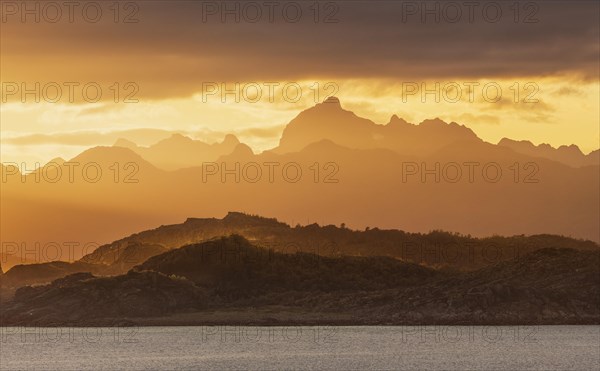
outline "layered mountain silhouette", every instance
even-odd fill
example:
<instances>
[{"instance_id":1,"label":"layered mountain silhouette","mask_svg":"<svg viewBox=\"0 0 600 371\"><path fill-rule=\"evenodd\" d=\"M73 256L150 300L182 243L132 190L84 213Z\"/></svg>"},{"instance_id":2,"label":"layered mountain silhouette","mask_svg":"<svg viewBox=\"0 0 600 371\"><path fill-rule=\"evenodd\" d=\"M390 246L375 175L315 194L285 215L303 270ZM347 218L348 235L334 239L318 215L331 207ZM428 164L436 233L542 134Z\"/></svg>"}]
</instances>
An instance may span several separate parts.
<instances>
[{"instance_id":1,"label":"layered mountain silhouette","mask_svg":"<svg viewBox=\"0 0 600 371\"><path fill-rule=\"evenodd\" d=\"M278 147L260 154L229 136L220 144L209 145L180 136L169 138L153 146L144 148L120 141L117 146L92 148L67 161L79 163L73 182L69 179L65 163L49 165L35 174L21 175L3 166L2 173L7 175L2 187L2 240L26 243L60 241L94 242L101 245L138 231L162 224L175 224L191 216L204 217L226 214L230 210L243 210L253 214L273 216L289 224L344 224L354 229L375 227L425 233L435 230L456 232L477 237L552 234L599 241L600 209L600 170L593 160L599 152L586 156L591 164L579 166L549 152L511 148L506 140L497 145L481 141L468 127L435 119L412 125L394 116L387 125L379 125L345 110L335 97L300 113L285 129ZM87 180L82 175L83 166L92 163L103 171L99 180L94 179L95 166L88 167ZM73 255L76 260L90 251L79 249ZM62 168L63 174L53 181L56 168Z\"/></svg>"},{"instance_id":2,"label":"layered mountain silhouette","mask_svg":"<svg viewBox=\"0 0 600 371\"><path fill-rule=\"evenodd\" d=\"M504 138L497 144L500 146L504 146L510 148L516 152L535 157L550 159L573 167L590 166L598 166L600 163L600 155L599 150L595 150L587 155L583 154L577 145L563 146L556 148L546 144L535 145L529 141L517 141L506 138Z\"/></svg>"},{"instance_id":3,"label":"layered mountain silhouette","mask_svg":"<svg viewBox=\"0 0 600 371\"><path fill-rule=\"evenodd\" d=\"M191 218L180 224L163 226L131 235L99 247L75 262L55 262L36 264L20 264L8 269L2 280L2 286L8 295L21 286L46 283L70 274L88 272L102 276L123 274L137 266L156 262L154 257L187 245L196 245L223 236L236 235L253 242L252 256L261 259L276 254L292 254L301 253L330 258L349 257L385 257L438 270L468 272L492 266L498 263L512 260L545 248L568 248L583 251L600 251L597 243L549 235L494 237L480 239L439 231L426 234L409 233L397 230L382 230L375 228L363 231L357 231L331 225L321 226L315 224L293 227L274 219L230 211L224 218ZM241 256L234 248L230 253L235 258ZM169 256L181 257L182 252L178 250ZM208 257L219 253L206 251ZM158 271L168 273L154 267Z\"/></svg>"},{"instance_id":4,"label":"layered mountain silhouette","mask_svg":"<svg viewBox=\"0 0 600 371\"><path fill-rule=\"evenodd\" d=\"M85 263L80 261L71 263L60 261L53 262L26 264L19 264L14 266L5 273L2 277L1 287L8 289L12 289L27 285L45 284L57 279L71 274L83 272L89 272L97 274L102 274L106 272L105 267L101 265Z\"/></svg>"},{"instance_id":5,"label":"layered mountain silhouette","mask_svg":"<svg viewBox=\"0 0 600 371\"><path fill-rule=\"evenodd\" d=\"M19 288L13 299L4 302L0 314L3 325L85 326L124 323L143 325L205 324L465 324L590 324L599 322L600 289L596 282L600 269L598 251L546 248L472 272L455 272L441 271L384 257L324 257L305 253L285 254L263 250L242 237L233 235L186 246L157 255L125 274L112 277L97 277L89 273L79 273L58 279L47 285Z\"/></svg>"},{"instance_id":6,"label":"layered mountain silhouette","mask_svg":"<svg viewBox=\"0 0 600 371\"><path fill-rule=\"evenodd\" d=\"M338 98L331 97L322 103L302 112L287 125L283 132L279 145L274 151L278 153L298 152L310 144L326 139L346 148L363 149L383 148L392 150L402 155L418 157L431 155L445 146L457 142L482 142L469 128L453 122L448 124L439 119L427 120L417 125L413 125L394 115L386 125L379 125L370 120L359 117L353 113L342 108Z\"/></svg>"},{"instance_id":7,"label":"layered mountain silhouette","mask_svg":"<svg viewBox=\"0 0 600 371\"><path fill-rule=\"evenodd\" d=\"M154 165L162 169L168 170L172 170L189 167L197 166L203 161L209 162L217 160L221 156L231 153L240 142L234 135L228 134L221 143L208 144L198 140L193 140L180 134L173 134L170 138L164 139L153 145L148 147L141 147L130 141L123 139L119 139L113 146L128 148L135 152Z\"/></svg>"}]
</instances>

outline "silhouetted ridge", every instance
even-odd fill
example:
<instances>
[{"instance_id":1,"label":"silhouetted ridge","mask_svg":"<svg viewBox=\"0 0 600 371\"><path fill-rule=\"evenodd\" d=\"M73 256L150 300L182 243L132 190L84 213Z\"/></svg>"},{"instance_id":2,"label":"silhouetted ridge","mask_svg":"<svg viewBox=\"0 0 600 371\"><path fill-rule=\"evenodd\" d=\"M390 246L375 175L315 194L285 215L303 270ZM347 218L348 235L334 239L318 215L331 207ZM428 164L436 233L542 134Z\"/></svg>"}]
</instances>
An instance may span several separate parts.
<instances>
[{"instance_id":1,"label":"silhouetted ridge","mask_svg":"<svg viewBox=\"0 0 600 371\"><path fill-rule=\"evenodd\" d=\"M158 167L167 170L173 170L197 166L201 166L203 162L211 162L216 160L221 157L232 153L236 147L242 145L234 134L227 134L221 142L209 144L202 141L193 139L180 133L173 133L170 137L163 139L148 147L139 146L126 140L120 139L115 143L115 147L125 147L130 149L138 154L143 158ZM249 152L243 152L245 156Z\"/></svg>"},{"instance_id":2,"label":"silhouetted ridge","mask_svg":"<svg viewBox=\"0 0 600 371\"><path fill-rule=\"evenodd\" d=\"M323 103L326 104L331 107L332 106L338 107L341 108L341 104L339 99L336 97L332 96L325 99Z\"/></svg>"},{"instance_id":3,"label":"silhouetted ridge","mask_svg":"<svg viewBox=\"0 0 600 371\"><path fill-rule=\"evenodd\" d=\"M414 264L405 263L394 259L382 257L352 257L326 258L304 253L288 254L279 253L254 246L241 236L233 235L212 240L199 244L190 245L153 257L133 270L140 271L149 270L188 278L200 286L212 291L214 295L231 300L240 300L273 292L284 293L292 291L326 291L373 290L391 288L398 285L414 283L437 275L436 271Z\"/></svg>"},{"instance_id":4,"label":"silhouetted ridge","mask_svg":"<svg viewBox=\"0 0 600 371\"><path fill-rule=\"evenodd\" d=\"M359 231L332 225L321 226L316 223L303 226L297 225L293 227L274 218L269 218L237 212L230 212L223 218L188 218L184 223L164 226L138 233L102 246L74 263L61 262L21 265L17 265L5 272L2 287L13 290L25 285L46 283L69 274L80 272L90 272L100 275L121 274L153 257L173 249L237 234L252 242L263 253L270 251L275 253L292 254L299 252L318 255L324 257L356 257L383 256L438 269L470 271L486 267L545 248L571 248L582 250L599 251L598 245L591 241L583 241L561 236L547 235L477 238L441 231L435 231L425 234L375 228ZM491 250L495 253L490 258Z\"/></svg>"},{"instance_id":5,"label":"silhouetted ridge","mask_svg":"<svg viewBox=\"0 0 600 371\"><path fill-rule=\"evenodd\" d=\"M394 127L395 126L399 128L401 128L405 126L412 125L405 120L399 117L398 115L394 114L390 119L387 125L388 126Z\"/></svg>"},{"instance_id":6,"label":"silhouetted ridge","mask_svg":"<svg viewBox=\"0 0 600 371\"><path fill-rule=\"evenodd\" d=\"M106 267L100 264L96 264L80 261L71 263L59 261L42 263L15 265L3 275L2 284L3 287L18 287L27 285L47 283L51 281L68 275L74 273L82 272L103 273Z\"/></svg>"},{"instance_id":7,"label":"silhouetted ridge","mask_svg":"<svg viewBox=\"0 0 600 371\"><path fill-rule=\"evenodd\" d=\"M115 147L123 147L132 149L136 149L137 148L137 144L127 139L123 138L119 138L113 145Z\"/></svg>"},{"instance_id":8,"label":"silhouetted ridge","mask_svg":"<svg viewBox=\"0 0 600 371\"><path fill-rule=\"evenodd\" d=\"M81 273L56 280L49 285L20 288L12 301L4 302L0 310L4 325L51 324L98 325L125 318L135 321L150 317L158 317L149 324L206 324L209 317L221 324L301 324L306 322L309 315L315 315L322 324L414 324L450 324L454 325L477 324L511 325L518 324L597 324L600 317L600 287L597 283L600 267L599 252L547 248L473 272L443 272L382 257L349 257L327 258L305 253L282 254L258 248L242 237L234 235L187 246L156 256L126 274L115 277L97 278L88 273ZM287 316L274 318L279 313Z\"/></svg>"},{"instance_id":9,"label":"silhouetted ridge","mask_svg":"<svg viewBox=\"0 0 600 371\"><path fill-rule=\"evenodd\" d=\"M598 245L591 241L581 241L566 237L550 235L474 238L454 233L435 231L425 234L374 228L363 231L357 231L332 225L320 226L315 223L304 226L298 225L293 227L274 218L269 218L238 212L229 212L223 219L211 218L188 218L184 223L165 226L135 234L131 236L100 247L92 254L82 260L86 261L112 263L122 254L132 240L140 248L139 259L127 259L139 265L158 251L151 247L157 245L172 249L234 234L238 234L251 241L255 245L278 252L288 253L297 251L329 256L347 255L352 256L385 256L434 267L450 267L454 269L469 270L481 268L496 262L487 257L491 246L501 252L498 260L507 260L546 247L566 247L589 250L598 250ZM440 252L444 249L449 249L459 255L453 259L442 257ZM423 251L434 251L438 254L424 254Z\"/></svg>"},{"instance_id":10,"label":"silhouetted ridge","mask_svg":"<svg viewBox=\"0 0 600 371\"><path fill-rule=\"evenodd\" d=\"M277 153L296 152L314 142L326 139L344 147L355 149L388 149L404 155L425 154L431 154L443 147L453 143L468 140L476 142L482 142L473 131L464 126L453 123L447 124L441 119L426 120L418 125L412 125L394 115L387 125L379 125L370 120L358 116L352 112L342 108L339 99L335 97L330 97L324 101L298 114L285 128L281 137L279 147L273 150Z\"/></svg>"},{"instance_id":11,"label":"silhouetted ridge","mask_svg":"<svg viewBox=\"0 0 600 371\"><path fill-rule=\"evenodd\" d=\"M69 325L86 324L93 324L95 320L121 321L129 317L143 317L165 315L176 311L197 310L206 305L205 292L186 279L169 277L156 272L130 272L127 274L115 277L106 277L98 278L88 273L79 273L56 280L45 286L31 287L27 286L17 290L14 301L21 304L16 307L4 308L2 315L17 321L36 320L54 326L64 323Z\"/></svg>"},{"instance_id":12,"label":"silhouetted ridge","mask_svg":"<svg viewBox=\"0 0 600 371\"><path fill-rule=\"evenodd\" d=\"M598 157L598 151L592 152L586 155L581 151L577 145L563 145L555 148L548 144L543 143L536 146L531 141L525 140L518 141L506 138L502 138L498 143L498 146L507 147L518 153L541 158L545 158L565 164L572 167L593 166L600 165L600 157Z\"/></svg>"},{"instance_id":13,"label":"silhouetted ridge","mask_svg":"<svg viewBox=\"0 0 600 371\"><path fill-rule=\"evenodd\" d=\"M268 218L257 215L253 215L240 212L236 212L230 211L222 220L228 224L243 225L252 225L275 226L275 227L282 226L287 226L287 224L280 222L275 218Z\"/></svg>"},{"instance_id":14,"label":"silhouetted ridge","mask_svg":"<svg viewBox=\"0 0 600 371\"><path fill-rule=\"evenodd\" d=\"M179 248L151 258L141 265L133 269L137 271L151 270L170 275L183 276L208 289L213 289L217 295L233 298L247 297L251 295L260 295L272 290L279 292L289 290L317 290L330 291L363 289L367 290L388 288L435 276L435 271L415 264L411 264L384 257L350 257L328 258L306 253L284 254L254 246L241 236L233 235Z\"/></svg>"},{"instance_id":15,"label":"silhouetted ridge","mask_svg":"<svg viewBox=\"0 0 600 371\"><path fill-rule=\"evenodd\" d=\"M240 142L236 136L232 134L227 134L221 144L222 144L228 147L234 147L241 143Z\"/></svg>"}]
</instances>

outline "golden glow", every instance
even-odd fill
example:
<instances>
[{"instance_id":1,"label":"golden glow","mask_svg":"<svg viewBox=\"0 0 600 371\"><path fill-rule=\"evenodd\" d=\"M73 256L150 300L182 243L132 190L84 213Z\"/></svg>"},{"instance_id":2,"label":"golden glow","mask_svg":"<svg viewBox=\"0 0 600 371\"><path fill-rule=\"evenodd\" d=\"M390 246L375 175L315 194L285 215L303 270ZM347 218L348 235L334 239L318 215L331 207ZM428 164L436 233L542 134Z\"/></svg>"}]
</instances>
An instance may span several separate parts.
<instances>
[{"instance_id":1,"label":"golden glow","mask_svg":"<svg viewBox=\"0 0 600 371\"><path fill-rule=\"evenodd\" d=\"M466 125L485 141L496 143L504 137L521 140L530 140L535 144L548 143L554 146L577 144L585 154L599 147L599 83L574 79L542 78L465 81L398 81L362 79L333 82L327 80L298 82L299 91L292 81L281 82L271 93L264 82L239 82L238 99L233 93L223 94L220 85L213 94L207 94L208 88L186 98L150 100L141 98L138 103L117 103L106 101L95 103L32 103L33 96L28 96L25 103L10 101L0 107L2 126L2 162L46 162L55 157L73 157L84 149L98 145L111 145L121 136L141 145L150 145L176 132L208 142L219 142L230 132L259 152L276 146L284 126L301 111L312 106L332 93L339 97L344 108L380 124L386 124L394 114L416 124L426 119L438 117L448 122L453 121ZM497 87L501 88L502 98L497 102L490 102L497 99ZM225 89L235 90L235 83L228 82ZM256 99L257 86L262 91L261 99ZM456 85L461 88L461 99L457 98ZM538 100L538 103L523 103L525 99ZM289 87L286 94L282 91L286 83ZM423 87L430 92L422 96ZM433 93L439 83L439 94ZM517 97L515 83L520 85ZM489 87L485 96L484 86Z\"/></svg>"}]
</instances>

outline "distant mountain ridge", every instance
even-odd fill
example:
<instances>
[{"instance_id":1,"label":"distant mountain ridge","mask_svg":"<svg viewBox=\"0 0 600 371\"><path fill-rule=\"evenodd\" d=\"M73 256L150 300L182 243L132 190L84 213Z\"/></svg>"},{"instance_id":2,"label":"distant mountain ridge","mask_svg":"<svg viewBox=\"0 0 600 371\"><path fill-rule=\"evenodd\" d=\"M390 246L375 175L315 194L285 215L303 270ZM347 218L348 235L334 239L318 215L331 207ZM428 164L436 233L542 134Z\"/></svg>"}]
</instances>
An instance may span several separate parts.
<instances>
[{"instance_id":1,"label":"distant mountain ridge","mask_svg":"<svg viewBox=\"0 0 600 371\"><path fill-rule=\"evenodd\" d=\"M536 157L546 158L555 161L563 163L572 167L591 166L596 166L600 165L600 151L598 150L593 151L587 155L583 154L577 145L572 145L568 146L564 145L556 148L544 143L536 146L529 141L517 141L506 138L504 138L497 144L500 146L504 146L510 148L516 152Z\"/></svg>"},{"instance_id":2,"label":"distant mountain ridge","mask_svg":"<svg viewBox=\"0 0 600 371\"><path fill-rule=\"evenodd\" d=\"M379 125L370 120L360 117L349 111L343 109L338 98L330 97L324 102L302 112L285 127L278 147L272 150L278 153L296 152L310 144L325 139L349 148L360 149L384 148L393 150L402 155L428 156L443 147L456 141L481 141L472 130L464 126L453 123L447 124L440 119L426 120L418 125L412 125L394 115L387 125Z\"/></svg>"},{"instance_id":3,"label":"distant mountain ridge","mask_svg":"<svg viewBox=\"0 0 600 371\"><path fill-rule=\"evenodd\" d=\"M221 143L208 144L201 141L192 139L180 134L174 134L170 137L162 140L149 147L141 147L130 141L123 139L118 139L114 146L128 148L141 156L146 160L158 167L165 170L174 170L182 168L197 166L203 162L209 162L217 160L221 156L229 154L233 151L240 142L233 134L227 134Z\"/></svg>"},{"instance_id":4,"label":"distant mountain ridge","mask_svg":"<svg viewBox=\"0 0 600 371\"><path fill-rule=\"evenodd\" d=\"M327 140L340 146L352 149L389 149L403 156L414 158L428 157L454 143L470 143L474 145L484 142L469 128L454 122L447 123L438 118L428 119L415 125L393 114L388 124L380 125L344 109L338 97L329 97L323 102L301 112L285 126L278 146L266 151L282 155L300 151L312 144ZM234 134L227 134L222 142L210 144L176 133L148 147L140 146L128 139L119 138L112 147L129 149L154 166L168 171L201 166L203 162L213 162L228 156L239 157L255 152L248 146L240 142ZM505 147L524 155L552 160L573 167L600 165L600 148L586 155L575 145L565 145L555 148L547 144L534 145L529 141L503 138L493 147ZM85 160L88 150L70 161ZM50 161L59 164L66 162L61 157ZM6 169L3 163L2 170Z\"/></svg>"},{"instance_id":5,"label":"distant mountain ridge","mask_svg":"<svg viewBox=\"0 0 600 371\"><path fill-rule=\"evenodd\" d=\"M34 173L22 177L16 171L2 187L2 237L8 241L54 241L67 238L72 241L96 241L101 245L123 236L164 223L176 223L192 215L223 215L230 210L245 210L254 214L273 216L288 223L309 219L323 224L344 223L353 228L379 227L425 233L432 230L454 231L479 237L494 236L556 234L600 242L600 193L599 165L570 166L562 160L521 153L507 146L488 143L478 138L470 129L455 123L447 124L440 120L428 120L414 126L395 116L385 125L378 125L343 109L338 99L330 98L325 102L302 112L286 127L279 147L255 154L250 147L231 138L215 146L226 153L206 164L207 158L190 156L191 148L209 146L181 136L166 139L161 145L173 152L172 159L182 158L197 165L173 170L163 170L130 148L131 144L121 140L122 147L96 147L85 151L69 161L98 164L104 173L101 180L93 183L81 177L82 165L77 169L77 181L70 182L65 173L57 182L37 181ZM2 174L15 170L2 167Z\"/></svg>"},{"instance_id":6,"label":"distant mountain ridge","mask_svg":"<svg viewBox=\"0 0 600 371\"><path fill-rule=\"evenodd\" d=\"M447 123L438 118L425 120L419 124L412 124L394 114L386 125L379 125L370 120L357 116L353 112L343 109L340 100L336 97L330 97L325 101L302 112L285 127L278 146L268 151L280 154L300 151L307 146L320 141L327 140L344 147L355 149L390 149L401 155L417 157L429 156L448 145L458 142L483 142L470 128L453 122ZM232 134L227 135L221 143L208 144L201 141L191 139L181 134L173 134L170 138L164 139L149 147L141 147L126 139L119 139L113 146L129 148L159 168L169 170L198 166L205 162L215 161L224 156L228 158L239 157L241 153L253 152L251 148L241 142ZM574 167L600 165L600 154L598 149L587 155L582 153L576 145L564 146L554 148L547 144L534 145L528 141L517 141L504 137L497 145L525 155L549 159Z\"/></svg>"}]
</instances>

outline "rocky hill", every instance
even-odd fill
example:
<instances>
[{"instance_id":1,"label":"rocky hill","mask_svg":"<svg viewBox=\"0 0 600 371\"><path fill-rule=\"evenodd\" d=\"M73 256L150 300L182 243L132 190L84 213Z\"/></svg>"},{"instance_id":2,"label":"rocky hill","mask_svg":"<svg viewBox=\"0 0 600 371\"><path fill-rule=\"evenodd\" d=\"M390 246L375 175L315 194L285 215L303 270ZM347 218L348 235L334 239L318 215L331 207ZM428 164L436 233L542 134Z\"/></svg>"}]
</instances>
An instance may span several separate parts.
<instances>
[{"instance_id":1,"label":"rocky hill","mask_svg":"<svg viewBox=\"0 0 600 371\"><path fill-rule=\"evenodd\" d=\"M139 233L100 247L94 253L84 257L81 261L113 263L129 244L155 244L171 249L190 244L194 244L218 237L238 234L260 247L282 253L304 252L324 256L386 256L405 261L437 268L450 268L460 270L475 270L498 262L512 259L542 248L570 248L584 250L598 250L599 246L594 242L553 235L544 235L478 238L441 231L433 231L427 234L406 232L394 229L384 230L376 228L359 231L332 225L321 226L315 223L309 225L292 227L273 218L268 218L237 212L230 212L223 218L189 218L184 223L164 226ZM137 264L141 264L150 254L140 254ZM131 261L135 260L136 255L132 255Z\"/></svg>"},{"instance_id":2,"label":"rocky hill","mask_svg":"<svg viewBox=\"0 0 600 371\"><path fill-rule=\"evenodd\" d=\"M114 277L98 278L86 273L75 274L43 286L20 288L12 301L3 303L0 314L3 325L105 325L125 321L139 325L208 324L411 324L600 324L600 257L597 251L545 248L522 257L470 272L440 271L383 257L322 257L312 254L299 253L295 254L267 253L240 236L233 236L184 247L155 256L126 274Z\"/></svg>"},{"instance_id":3,"label":"rocky hill","mask_svg":"<svg viewBox=\"0 0 600 371\"><path fill-rule=\"evenodd\" d=\"M545 248L570 248L580 250L599 251L597 243L559 236L545 235L478 238L440 231L433 231L426 234L405 232L398 230L381 230L377 228L359 231L333 225L321 226L314 224L293 227L274 219L230 211L224 218L191 218L180 224L169 225L141 232L102 246L75 263L59 262L18 265L9 270L1 281L2 287L15 289L27 285L47 283L72 273L87 272L103 276L123 274L152 257L185 245L193 245L224 236L235 234L242 236L261 249L262 254L278 253L291 254L299 252L326 257L356 257L385 256L401 261L444 270L471 271L494 265L500 262L522 257L528 253Z\"/></svg>"},{"instance_id":4,"label":"rocky hill","mask_svg":"<svg viewBox=\"0 0 600 371\"><path fill-rule=\"evenodd\" d=\"M98 278L88 273L78 273L53 281L50 285L34 287L25 287L17 290L14 299L3 306L1 313L3 324L14 323L49 325L56 325L69 323L75 325L79 324L84 325L92 324L97 320L109 321L116 325L130 317L158 316L189 309L197 310L206 304L203 291L185 279L168 277L157 272L131 272L122 276Z\"/></svg>"}]
</instances>

